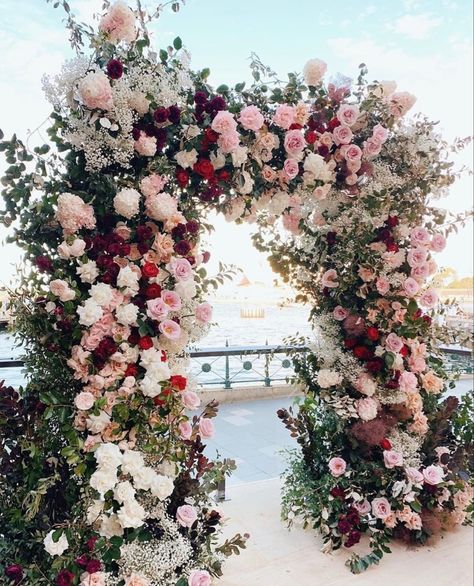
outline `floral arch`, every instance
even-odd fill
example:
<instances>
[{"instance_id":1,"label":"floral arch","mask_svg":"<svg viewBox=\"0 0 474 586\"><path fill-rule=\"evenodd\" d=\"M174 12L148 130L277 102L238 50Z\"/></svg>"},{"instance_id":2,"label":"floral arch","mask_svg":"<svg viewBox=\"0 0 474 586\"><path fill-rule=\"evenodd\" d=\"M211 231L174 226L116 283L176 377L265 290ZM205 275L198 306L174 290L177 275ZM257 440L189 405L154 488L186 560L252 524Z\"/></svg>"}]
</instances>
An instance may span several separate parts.
<instances>
[{"instance_id":1,"label":"floral arch","mask_svg":"<svg viewBox=\"0 0 474 586\"><path fill-rule=\"evenodd\" d=\"M283 512L289 520L296 514L320 530L328 549L353 546L364 532L371 536L370 553L349 561L356 573L379 561L394 536L422 543L442 529L464 521L470 493L464 473L463 418L456 414L457 399L438 400L448 383L436 346L443 331L432 322L438 295L426 284L437 269L433 254L445 246L445 213L431 204L431 195L440 196L455 179L446 146L427 119L402 120L416 99L388 82L368 84L364 65L356 83L323 83L327 65L315 58L284 84L256 58L252 61L253 85L209 87L207 70L193 72L180 39L157 54L150 49L145 10L135 12L120 0L107 9L95 33L68 21L79 54L56 77L43 79L45 91L54 108L48 133L51 143L30 151L15 137L0 144L10 166L3 179L4 223L15 225L13 238L23 249L31 268L13 299L17 333L27 346L28 386L18 392L4 386L1 397L2 562L4 575L13 585L206 586L220 573L224 558L245 546L245 536L219 542L220 517L208 496L229 467L205 457L203 441L212 436L216 404L206 405L195 415L200 399L187 375L186 346L204 334L212 316L205 292L224 278L209 279L204 268L210 254L199 247L209 208L225 213L229 220L256 223L255 245L268 253L273 267L300 290L300 299L311 304L315 336L305 354L295 356L296 377L306 396L296 413L278 413L301 447L291 464L283 492ZM82 54L82 37L90 40L90 54Z\"/></svg>"}]
</instances>

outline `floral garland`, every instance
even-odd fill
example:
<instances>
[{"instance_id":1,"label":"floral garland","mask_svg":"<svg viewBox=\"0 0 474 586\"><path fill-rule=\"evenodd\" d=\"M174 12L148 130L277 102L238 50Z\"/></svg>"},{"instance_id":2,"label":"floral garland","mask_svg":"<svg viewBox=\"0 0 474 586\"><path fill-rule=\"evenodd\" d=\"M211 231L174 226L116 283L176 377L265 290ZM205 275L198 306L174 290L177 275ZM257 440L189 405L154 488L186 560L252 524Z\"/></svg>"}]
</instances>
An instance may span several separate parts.
<instances>
[{"instance_id":1,"label":"floral garland","mask_svg":"<svg viewBox=\"0 0 474 586\"><path fill-rule=\"evenodd\" d=\"M192 72L180 39L157 55L150 48L142 7L136 14L120 0L111 6L89 37L93 55L68 62L56 78L44 78L44 88L54 108L49 135L58 152L45 145L30 153L16 137L0 145L11 165L4 176L5 223L16 222L14 237L33 267L14 302L17 331L28 347L29 385L18 394L10 390L2 410L14 413L18 431L6 426L2 464L11 476L3 484L7 505L0 507L1 524L9 527L1 550L5 575L14 583L111 586L209 586L212 575L220 575L223 558L246 544L240 535L217 546L220 516L207 496L230 468L205 458L202 440L213 436L214 403L192 418L187 414L200 406L194 383L187 375L186 347L204 335L212 310L203 299L208 287L224 279L208 280L204 266L210 255L199 248L207 211L216 208L230 220L258 222L257 246L271 252L272 264L314 304L313 319L316 337L309 353L294 360L308 395L297 416L280 413L287 426L298 433L304 456L294 461L284 493L285 513L313 517L330 548L355 545L364 530L373 534L373 557L354 560L352 570L359 571L380 558L386 542L401 528L422 542L440 517L461 523L469 489L448 464L447 452L462 462L462 447L448 423L455 406L451 399L441 408L436 396L444 386L444 375L431 338L431 318L419 309L418 300L427 310L436 306L436 294L424 284L436 268L430 254L444 246L441 211L428 206L428 194L441 192L455 179L430 122L403 125L402 119L416 99L388 83L368 85L362 72L354 89L346 80L322 85L326 64L314 58L284 86L255 56L252 62L253 85L220 86L215 91L206 83L209 71ZM76 41L87 30L73 27ZM25 440L17 433L29 428Z\"/></svg>"}]
</instances>

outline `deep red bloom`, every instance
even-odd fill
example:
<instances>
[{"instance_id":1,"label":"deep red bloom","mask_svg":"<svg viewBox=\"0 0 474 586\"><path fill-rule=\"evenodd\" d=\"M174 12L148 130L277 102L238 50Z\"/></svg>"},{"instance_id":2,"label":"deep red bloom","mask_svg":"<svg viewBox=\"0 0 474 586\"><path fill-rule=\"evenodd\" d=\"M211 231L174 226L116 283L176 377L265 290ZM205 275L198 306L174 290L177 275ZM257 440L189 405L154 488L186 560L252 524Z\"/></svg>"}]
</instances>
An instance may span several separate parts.
<instances>
[{"instance_id":1,"label":"deep red bloom","mask_svg":"<svg viewBox=\"0 0 474 586\"><path fill-rule=\"evenodd\" d=\"M197 91L194 95L194 102L197 104L205 104L207 101L208 96L206 92L202 91Z\"/></svg>"},{"instance_id":2,"label":"deep red bloom","mask_svg":"<svg viewBox=\"0 0 474 586\"><path fill-rule=\"evenodd\" d=\"M181 168L177 168L175 176L179 186L182 188L186 187L189 181L189 174L186 170Z\"/></svg>"},{"instance_id":3,"label":"deep red bloom","mask_svg":"<svg viewBox=\"0 0 474 586\"><path fill-rule=\"evenodd\" d=\"M153 235L152 231L150 227L145 225L141 225L136 227L136 235L138 240L140 241L149 240Z\"/></svg>"},{"instance_id":4,"label":"deep red bloom","mask_svg":"<svg viewBox=\"0 0 474 586\"><path fill-rule=\"evenodd\" d=\"M183 238L185 235L187 231L187 225L182 223L180 223L172 229L171 234L174 239Z\"/></svg>"},{"instance_id":5,"label":"deep red bloom","mask_svg":"<svg viewBox=\"0 0 474 586\"><path fill-rule=\"evenodd\" d=\"M152 278L157 276L159 272L159 269L156 264L150 262L146 262L141 268L141 273L144 278Z\"/></svg>"},{"instance_id":6,"label":"deep red bloom","mask_svg":"<svg viewBox=\"0 0 474 586\"><path fill-rule=\"evenodd\" d=\"M170 377L170 381L171 385L181 391L185 390L187 383L187 378L180 375L174 375Z\"/></svg>"},{"instance_id":7,"label":"deep red bloom","mask_svg":"<svg viewBox=\"0 0 474 586\"><path fill-rule=\"evenodd\" d=\"M148 299L154 299L160 296L161 294L161 290L162 290L161 286L155 283L152 283L145 288L144 293L145 297Z\"/></svg>"},{"instance_id":8,"label":"deep red bloom","mask_svg":"<svg viewBox=\"0 0 474 586\"><path fill-rule=\"evenodd\" d=\"M377 341L379 337L379 330L375 327L368 327L366 333L369 340L373 341Z\"/></svg>"},{"instance_id":9,"label":"deep red bloom","mask_svg":"<svg viewBox=\"0 0 474 586\"><path fill-rule=\"evenodd\" d=\"M93 559L88 562L86 569L87 572L91 574L98 572L101 570L101 562L98 560Z\"/></svg>"},{"instance_id":10,"label":"deep red bloom","mask_svg":"<svg viewBox=\"0 0 474 586\"><path fill-rule=\"evenodd\" d=\"M298 123L294 123L290 125L289 130L299 130L303 128L304 127L300 124Z\"/></svg>"},{"instance_id":11,"label":"deep red bloom","mask_svg":"<svg viewBox=\"0 0 474 586\"><path fill-rule=\"evenodd\" d=\"M208 105L209 107L209 111L213 113L217 113L219 111L228 109L227 108L227 104L223 97L219 96L214 96L210 101Z\"/></svg>"},{"instance_id":12,"label":"deep red bloom","mask_svg":"<svg viewBox=\"0 0 474 586\"><path fill-rule=\"evenodd\" d=\"M360 521L360 517L358 513L355 509L351 509L348 513L346 517L347 521L353 526L358 525Z\"/></svg>"},{"instance_id":13,"label":"deep red bloom","mask_svg":"<svg viewBox=\"0 0 474 586\"><path fill-rule=\"evenodd\" d=\"M144 336L139 339L138 344L139 348L143 350L145 350L149 349L153 347L153 342L151 337L149 336Z\"/></svg>"},{"instance_id":14,"label":"deep red bloom","mask_svg":"<svg viewBox=\"0 0 474 586\"><path fill-rule=\"evenodd\" d=\"M338 118L335 117L331 119L328 124L328 130L332 132L335 128L341 125L341 124Z\"/></svg>"},{"instance_id":15,"label":"deep red bloom","mask_svg":"<svg viewBox=\"0 0 474 586\"><path fill-rule=\"evenodd\" d=\"M96 541L97 543L98 537L96 536L92 536L87 540L86 545L88 551L93 551L95 547Z\"/></svg>"},{"instance_id":16,"label":"deep red bloom","mask_svg":"<svg viewBox=\"0 0 474 586\"><path fill-rule=\"evenodd\" d=\"M88 558L87 554L84 554L77 558L76 557L75 563L84 569L86 568L89 561L89 556Z\"/></svg>"},{"instance_id":17,"label":"deep red bloom","mask_svg":"<svg viewBox=\"0 0 474 586\"><path fill-rule=\"evenodd\" d=\"M138 329L134 329L128 338L128 342L133 345L137 345L139 341L140 337L138 333Z\"/></svg>"},{"instance_id":18,"label":"deep red bloom","mask_svg":"<svg viewBox=\"0 0 474 586\"><path fill-rule=\"evenodd\" d=\"M198 233L199 231L200 225L197 221L193 220L190 220L186 225L187 230L189 233L194 235Z\"/></svg>"},{"instance_id":19,"label":"deep red bloom","mask_svg":"<svg viewBox=\"0 0 474 586\"><path fill-rule=\"evenodd\" d=\"M220 169L217 173L217 177L219 181L226 182L228 182L231 178L231 174L228 170L224 169Z\"/></svg>"},{"instance_id":20,"label":"deep red bloom","mask_svg":"<svg viewBox=\"0 0 474 586\"><path fill-rule=\"evenodd\" d=\"M219 137L219 134L213 130L209 127L205 129L204 134L205 137L209 143L216 143Z\"/></svg>"},{"instance_id":21,"label":"deep red bloom","mask_svg":"<svg viewBox=\"0 0 474 586\"><path fill-rule=\"evenodd\" d=\"M56 578L56 584L59 586L71 586L72 583L75 577L73 573L66 569L60 571Z\"/></svg>"},{"instance_id":22,"label":"deep red bloom","mask_svg":"<svg viewBox=\"0 0 474 586\"><path fill-rule=\"evenodd\" d=\"M6 567L5 568L4 572L7 577L11 580L13 580L15 584L17 584L22 580L23 576L23 569L21 565L17 564L13 564Z\"/></svg>"},{"instance_id":23,"label":"deep red bloom","mask_svg":"<svg viewBox=\"0 0 474 586\"><path fill-rule=\"evenodd\" d=\"M178 254L182 256L186 256L190 251L191 249L191 245L186 240L182 240L174 244L174 251Z\"/></svg>"},{"instance_id":24,"label":"deep red bloom","mask_svg":"<svg viewBox=\"0 0 474 586\"><path fill-rule=\"evenodd\" d=\"M386 244L387 250L389 252L397 252L399 251L399 247L397 243L393 242L389 242L391 243Z\"/></svg>"},{"instance_id":25,"label":"deep red bloom","mask_svg":"<svg viewBox=\"0 0 474 586\"><path fill-rule=\"evenodd\" d=\"M212 164L210 160L206 159L202 159L194 164L193 169L194 171L205 179L210 179L214 174L214 169Z\"/></svg>"},{"instance_id":26,"label":"deep red bloom","mask_svg":"<svg viewBox=\"0 0 474 586\"><path fill-rule=\"evenodd\" d=\"M430 316L426 315L423 315L422 318L428 326L431 325L432 320Z\"/></svg>"},{"instance_id":27,"label":"deep red bloom","mask_svg":"<svg viewBox=\"0 0 474 586\"><path fill-rule=\"evenodd\" d=\"M384 363L382 359L378 357L376 357L372 359L367 361L366 366L367 370L372 373L377 373L381 371L383 367Z\"/></svg>"},{"instance_id":28,"label":"deep red bloom","mask_svg":"<svg viewBox=\"0 0 474 586\"><path fill-rule=\"evenodd\" d=\"M167 360L167 354L163 349L161 352L161 362L166 362Z\"/></svg>"},{"instance_id":29,"label":"deep red bloom","mask_svg":"<svg viewBox=\"0 0 474 586\"><path fill-rule=\"evenodd\" d=\"M171 106L170 106L168 110L169 110L168 117L169 121L176 124L180 121L181 110L180 109L177 105L173 105Z\"/></svg>"},{"instance_id":30,"label":"deep red bloom","mask_svg":"<svg viewBox=\"0 0 474 586\"><path fill-rule=\"evenodd\" d=\"M308 130L307 132L306 130L305 136L306 142L309 144L314 144L316 141L318 136L316 132L313 130Z\"/></svg>"},{"instance_id":31,"label":"deep red bloom","mask_svg":"<svg viewBox=\"0 0 474 586\"><path fill-rule=\"evenodd\" d=\"M110 337L104 337L100 342L97 347L93 351L93 355L95 359L101 362L105 361L108 358L117 351L117 345L114 340Z\"/></svg>"},{"instance_id":32,"label":"deep red bloom","mask_svg":"<svg viewBox=\"0 0 474 586\"><path fill-rule=\"evenodd\" d=\"M138 369L137 365L133 364L128 364L124 374L125 377L131 376L136 377L137 373L138 373Z\"/></svg>"},{"instance_id":33,"label":"deep red bloom","mask_svg":"<svg viewBox=\"0 0 474 586\"><path fill-rule=\"evenodd\" d=\"M150 250L151 246L148 242L142 241L143 242L139 242L137 246L139 252L143 255Z\"/></svg>"},{"instance_id":34,"label":"deep red bloom","mask_svg":"<svg viewBox=\"0 0 474 586\"><path fill-rule=\"evenodd\" d=\"M351 547L359 542L361 537L361 533L359 531L355 530L350 532L346 541L344 545L349 548L350 547Z\"/></svg>"},{"instance_id":35,"label":"deep red bloom","mask_svg":"<svg viewBox=\"0 0 474 586\"><path fill-rule=\"evenodd\" d=\"M203 259L203 263L207 263L210 260L211 254L209 251L205 251L202 253Z\"/></svg>"},{"instance_id":36,"label":"deep red bloom","mask_svg":"<svg viewBox=\"0 0 474 586\"><path fill-rule=\"evenodd\" d=\"M344 518L343 518L339 520L338 525L338 529L341 534L345 534L349 533L352 528L352 527L348 520Z\"/></svg>"},{"instance_id":37,"label":"deep red bloom","mask_svg":"<svg viewBox=\"0 0 474 586\"><path fill-rule=\"evenodd\" d=\"M364 346L358 345L353 349L353 353L358 359L363 360L368 360L373 357L373 353L371 350Z\"/></svg>"},{"instance_id":38,"label":"deep red bloom","mask_svg":"<svg viewBox=\"0 0 474 586\"><path fill-rule=\"evenodd\" d=\"M397 227L399 223L399 219L398 216L391 216L389 215L387 220L386 221L387 226L388 226L391 228Z\"/></svg>"},{"instance_id":39,"label":"deep red bloom","mask_svg":"<svg viewBox=\"0 0 474 586\"><path fill-rule=\"evenodd\" d=\"M122 77L123 71L123 65L119 60L115 59L111 59L107 64L107 72L110 78L114 79L118 79Z\"/></svg>"},{"instance_id":40,"label":"deep red bloom","mask_svg":"<svg viewBox=\"0 0 474 586\"><path fill-rule=\"evenodd\" d=\"M35 257L35 263L38 268L41 272L52 272L53 268L53 264L50 258L43 255L42 255Z\"/></svg>"},{"instance_id":41,"label":"deep red bloom","mask_svg":"<svg viewBox=\"0 0 474 586\"><path fill-rule=\"evenodd\" d=\"M333 231L327 232L326 239L328 246L333 246L334 244L335 246L337 233Z\"/></svg>"},{"instance_id":42,"label":"deep red bloom","mask_svg":"<svg viewBox=\"0 0 474 586\"><path fill-rule=\"evenodd\" d=\"M330 492L331 496L332 496L335 498L339 498L343 500L345 500L345 490L340 487L334 487Z\"/></svg>"},{"instance_id":43,"label":"deep red bloom","mask_svg":"<svg viewBox=\"0 0 474 586\"><path fill-rule=\"evenodd\" d=\"M346 349L350 349L354 348L357 344L357 339L355 338L347 338L345 339L344 340L344 345Z\"/></svg>"},{"instance_id":44,"label":"deep red bloom","mask_svg":"<svg viewBox=\"0 0 474 586\"><path fill-rule=\"evenodd\" d=\"M409 350L407 346L405 345L401 348L400 353L403 357L406 357L408 354Z\"/></svg>"},{"instance_id":45,"label":"deep red bloom","mask_svg":"<svg viewBox=\"0 0 474 586\"><path fill-rule=\"evenodd\" d=\"M380 443L380 447L384 450L391 450L392 446L390 441L386 438L383 438Z\"/></svg>"},{"instance_id":46,"label":"deep red bloom","mask_svg":"<svg viewBox=\"0 0 474 586\"><path fill-rule=\"evenodd\" d=\"M163 123L167 121L168 120L169 112L168 108L163 107L159 107L154 111L153 116L154 120L158 123Z\"/></svg>"},{"instance_id":47,"label":"deep red bloom","mask_svg":"<svg viewBox=\"0 0 474 586\"><path fill-rule=\"evenodd\" d=\"M322 145L318 147L318 154L322 156L322 157L326 157L329 153L329 149L326 145Z\"/></svg>"}]
</instances>

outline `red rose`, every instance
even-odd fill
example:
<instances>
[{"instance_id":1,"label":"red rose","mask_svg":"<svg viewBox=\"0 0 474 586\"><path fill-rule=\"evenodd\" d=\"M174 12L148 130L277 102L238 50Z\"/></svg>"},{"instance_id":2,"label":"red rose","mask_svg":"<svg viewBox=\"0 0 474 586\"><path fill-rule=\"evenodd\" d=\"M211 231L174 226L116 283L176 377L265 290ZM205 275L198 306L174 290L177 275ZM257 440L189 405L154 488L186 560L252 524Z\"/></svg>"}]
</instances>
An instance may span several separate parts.
<instances>
[{"instance_id":1,"label":"red rose","mask_svg":"<svg viewBox=\"0 0 474 586\"><path fill-rule=\"evenodd\" d=\"M216 132L209 127L205 129L204 134L204 135L206 139L209 143L216 143L219 137L218 133L216 133Z\"/></svg>"},{"instance_id":2,"label":"red rose","mask_svg":"<svg viewBox=\"0 0 474 586\"><path fill-rule=\"evenodd\" d=\"M341 124L339 120L335 117L330 120L328 124L328 130L331 131L332 131Z\"/></svg>"},{"instance_id":3,"label":"red rose","mask_svg":"<svg viewBox=\"0 0 474 586\"><path fill-rule=\"evenodd\" d=\"M83 554L83 555L77 558L76 557L75 563L84 569L86 568L88 563L89 563L89 559L87 555L85 554Z\"/></svg>"},{"instance_id":4,"label":"red rose","mask_svg":"<svg viewBox=\"0 0 474 586\"><path fill-rule=\"evenodd\" d=\"M391 442L386 438L385 438L380 441L380 447L384 450L391 450L392 448Z\"/></svg>"},{"instance_id":5,"label":"red rose","mask_svg":"<svg viewBox=\"0 0 474 586\"><path fill-rule=\"evenodd\" d=\"M379 337L379 332L377 328L375 327L368 327L367 330L367 337L372 341L377 341Z\"/></svg>"},{"instance_id":6,"label":"red rose","mask_svg":"<svg viewBox=\"0 0 474 586\"><path fill-rule=\"evenodd\" d=\"M154 283L147 286L144 291L144 294L147 299L153 299L158 298L161 294L161 288L162 287L157 284Z\"/></svg>"},{"instance_id":7,"label":"red rose","mask_svg":"<svg viewBox=\"0 0 474 586\"><path fill-rule=\"evenodd\" d=\"M101 562L98 560L90 560L87 565L86 570L89 574L93 574L100 571L101 569Z\"/></svg>"},{"instance_id":8,"label":"red rose","mask_svg":"<svg viewBox=\"0 0 474 586\"><path fill-rule=\"evenodd\" d=\"M210 179L214 174L214 169L210 160L206 159L202 159L194 164L193 169L196 173L205 179Z\"/></svg>"},{"instance_id":9,"label":"red rose","mask_svg":"<svg viewBox=\"0 0 474 586\"><path fill-rule=\"evenodd\" d=\"M95 536L91 536L86 543L86 548L87 546L88 551L93 551L95 547L95 545L98 539L99 538Z\"/></svg>"},{"instance_id":10,"label":"red rose","mask_svg":"<svg viewBox=\"0 0 474 586\"><path fill-rule=\"evenodd\" d=\"M398 252L399 250L399 246L395 242L391 242L391 243L386 244L387 250L389 252Z\"/></svg>"},{"instance_id":11,"label":"red rose","mask_svg":"<svg viewBox=\"0 0 474 586\"><path fill-rule=\"evenodd\" d=\"M302 124L294 123L290 126L289 130L298 130L303 128Z\"/></svg>"},{"instance_id":12,"label":"red rose","mask_svg":"<svg viewBox=\"0 0 474 586\"><path fill-rule=\"evenodd\" d=\"M400 354L404 357L406 357L408 354L409 350L407 346L405 344L400 351Z\"/></svg>"},{"instance_id":13,"label":"red rose","mask_svg":"<svg viewBox=\"0 0 474 586\"><path fill-rule=\"evenodd\" d=\"M186 187L189 181L189 174L185 169L179 168L178 168L175 175L179 186L182 188Z\"/></svg>"},{"instance_id":14,"label":"red rose","mask_svg":"<svg viewBox=\"0 0 474 586\"><path fill-rule=\"evenodd\" d=\"M169 115L169 111L167 108L163 107L159 107L154 111L153 116L154 120L158 123L163 123L167 121Z\"/></svg>"},{"instance_id":15,"label":"red rose","mask_svg":"<svg viewBox=\"0 0 474 586\"><path fill-rule=\"evenodd\" d=\"M218 171L217 176L218 180L224 182L228 182L231 178L231 173L225 169L222 169Z\"/></svg>"},{"instance_id":16,"label":"red rose","mask_svg":"<svg viewBox=\"0 0 474 586\"><path fill-rule=\"evenodd\" d=\"M422 318L423 320L428 326L431 325L432 320L430 316L426 315L423 315Z\"/></svg>"},{"instance_id":17,"label":"red rose","mask_svg":"<svg viewBox=\"0 0 474 586\"><path fill-rule=\"evenodd\" d=\"M139 338L138 345L140 349L145 350L149 349L153 347L153 342L151 337L149 336L144 336Z\"/></svg>"},{"instance_id":18,"label":"red rose","mask_svg":"<svg viewBox=\"0 0 474 586\"><path fill-rule=\"evenodd\" d=\"M353 354L359 359L364 360L368 360L372 358L373 354L367 347L358 345L353 350Z\"/></svg>"},{"instance_id":19,"label":"red rose","mask_svg":"<svg viewBox=\"0 0 474 586\"><path fill-rule=\"evenodd\" d=\"M141 272L143 277L146 278L152 278L157 276L159 272L159 270L156 264L148 262L146 262L141 268Z\"/></svg>"},{"instance_id":20,"label":"red rose","mask_svg":"<svg viewBox=\"0 0 474 586\"><path fill-rule=\"evenodd\" d=\"M341 534L345 534L349 533L352 528L350 522L346 519L343 518L339 520L337 527L339 531Z\"/></svg>"},{"instance_id":21,"label":"red rose","mask_svg":"<svg viewBox=\"0 0 474 586\"><path fill-rule=\"evenodd\" d=\"M344 340L344 346L346 349L350 349L354 348L357 344L357 340L354 338L348 338Z\"/></svg>"},{"instance_id":22,"label":"red rose","mask_svg":"<svg viewBox=\"0 0 474 586\"><path fill-rule=\"evenodd\" d=\"M124 376L127 377L129 376L136 377L136 376L138 372L138 367L134 364L129 364L126 369Z\"/></svg>"},{"instance_id":23,"label":"red rose","mask_svg":"<svg viewBox=\"0 0 474 586\"><path fill-rule=\"evenodd\" d=\"M316 141L318 136L316 132L313 130L308 130L305 134L305 138L308 144L314 144Z\"/></svg>"},{"instance_id":24,"label":"red rose","mask_svg":"<svg viewBox=\"0 0 474 586\"><path fill-rule=\"evenodd\" d=\"M184 377L180 375L175 375L171 376L170 381L171 385L181 391L185 390L187 383L187 379Z\"/></svg>"},{"instance_id":25,"label":"red rose","mask_svg":"<svg viewBox=\"0 0 474 586\"><path fill-rule=\"evenodd\" d=\"M75 577L73 573L68 570L65 569L60 571L56 578L56 584L59 586L71 586L72 583Z\"/></svg>"},{"instance_id":26,"label":"red rose","mask_svg":"<svg viewBox=\"0 0 474 586\"><path fill-rule=\"evenodd\" d=\"M396 227L399 223L399 221L398 216L391 216L389 215L387 220L386 223L390 228L392 228Z\"/></svg>"}]
</instances>

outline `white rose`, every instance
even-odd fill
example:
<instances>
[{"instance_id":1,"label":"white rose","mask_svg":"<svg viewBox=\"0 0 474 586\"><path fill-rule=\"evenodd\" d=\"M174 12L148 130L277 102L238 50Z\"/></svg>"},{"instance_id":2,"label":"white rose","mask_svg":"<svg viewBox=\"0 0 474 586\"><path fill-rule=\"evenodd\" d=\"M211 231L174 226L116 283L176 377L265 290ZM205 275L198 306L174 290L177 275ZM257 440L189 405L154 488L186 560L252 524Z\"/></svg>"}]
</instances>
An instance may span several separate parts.
<instances>
[{"instance_id":1,"label":"white rose","mask_svg":"<svg viewBox=\"0 0 474 586\"><path fill-rule=\"evenodd\" d=\"M116 514L112 514L109 516L104 516L102 520L99 532L101 536L109 539L115 536L121 536L124 532Z\"/></svg>"},{"instance_id":2,"label":"white rose","mask_svg":"<svg viewBox=\"0 0 474 586\"><path fill-rule=\"evenodd\" d=\"M99 415L90 414L87 419L86 422L87 429L94 434L101 433L110 422L110 417L102 410Z\"/></svg>"},{"instance_id":3,"label":"white rose","mask_svg":"<svg viewBox=\"0 0 474 586\"><path fill-rule=\"evenodd\" d=\"M131 266L127 266L121 268L117 277L117 286L121 288L125 288L133 292L137 292L139 288L138 283L140 276L132 270Z\"/></svg>"},{"instance_id":4,"label":"white rose","mask_svg":"<svg viewBox=\"0 0 474 586\"><path fill-rule=\"evenodd\" d=\"M184 125L182 126L183 132L183 136L184 136L186 140L191 140L195 138L201 134L201 129L196 125Z\"/></svg>"},{"instance_id":5,"label":"white rose","mask_svg":"<svg viewBox=\"0 0 474 586\"><path fill-rule=\"evenodd\" d=\"M288 193L283 191L278 191L272 198L267 207L268 211L273 215L280 216L284 210L288 207L290 202Z\"/></svg>"},{"instance_id":6,"label":"white rose","mask_svg":"<svg viewBox=\"0 0 474 586\"><path fill-rule=\"evenodd\" d=\"M139 204L141 196L137 190L130 188L126 188L119 191L114 198L113 202L115 211L119 214L129 219L139 213Z\"/></svg>"},{"instance_id":7,"label":"white rose","mask_svg":"<svg viewBox=\"0 0 474 586\"><path fill-rule=\"evenodd\" d=\"M98 500L94 500L87 510L87 514L86 519L88 524L92 525L95 521L99 519L99 518L103 512L104 506L104 501Z\"/></svg>"},{"instance_id":8,"label":"white rose","mask_svg":"<svg viewBox=\"0 0 474 586\"><path fill-rule=\"evenodd\" d=\"M97 268L96 262L91 260L85 263L80 263L80 266L76 270L76 272L79 276L82 282L92 284L96 279L99 274L99 270Z\"/></svg>"},{"instance_id":9,"label":"white rose","mask_svg":"<svg viewBox=\"0 0 474 586\"><path fill-rule=\"evenodd\" d=\"M172 479L167 476L157 474L151 487L152 494L161 500L168 498L172 493L174 489L174 484Z\"/></svg>"},{"instance_id":10,"label":"white rose","mask_svg":"<svg viewBox=\"0 0 474 586\"><path fill-rule=\"evenodd\" d=\"M174 288L176 293L184 300L189 300L195 297L197 290L195 281L191 279L187 279L189 280L181 281L177 282Z\"/></svg>"},{"instance_id":11,"label":"white rose","mask_svg":"<svg viewBox=\"0 0 474 586\"><path fill-rule=\"evenodd\" d=\"M188 167L192 168L195 163L196 163L198 159L198 154L195 148L189 151L183 150L177 153L174 158L175 158L179 166L180 166L184 169Z\"/></svg>"},{"instance_id":12,"label":"white rose","mask_svg":"<svg viewBox=\"0 0 474 586\"><path fill-rule=\"evenodd\" d=\"M157 473L150 467L145 466L138 470L137 470L133 476L134 486L139 490L149 490L153 484L157 475Z\"/></svg>"},{"instance_id":13,"label":"white rose","mask_svg":"<svg viewBox=\"0 0 474 586\"><path fill-rule=\"evenodd\" d=\"M102 308L100 307L94 299L90 298L84 302L83 306L79 306L77 309L77 313L79 316L79 324L86 326L92 326L96 322L102 318L103 314Z\"/></svg>"},{"instance_id":14,"label":"white rose","mask_svg":"<svg viewBox=\"0 0 474 586\"><path fill-rule=\"evenodd\" d=\"M317 375L317 381L318 385L322 388L328 388L332 386L336 386L342 382L342 376L338 372L328 369L320 369Z\"/></svg>"},{"instance_id":15,"label":"white rose","mask_svg":"<svg viewBox=\"0 0 474 586\"><path fill-rule=\"evenodd\" d=\"M82 411L89 410L94 405L95 399L94 395L87 391L80 392L75 398L74 402L76 406L79 410L84 410Z\"/></svg>"},{"instance_id":16,"label":"white rose","mask_svg":"<svg viewBox=\"0 0 474 586\"><path fill-rule=\"evenodd\" d=\"M113 443L109 442L107 443L103 443L99 445L94 454L95 459L99 467L104 468L116 468L121 465L123 459L123 455L119 447Z\"/></svg>"},{"instance_id":17,"label":"white rose","mask_svg":"<svg viewBox=\"0 0 474 586\"><path fill-rule=\"evenodd\" d=\"M144 521L146 517L146 512L144 508L135 500L128 502L118 511L117 516L120 523L123 528L137 528L143 525Z\"/></svg>"},{"instance_id":18,"label":"white rose","mask_svg":"<svg viewBox=\"0 0 474 586\"><path fill-rule=\"evenodd\" d=\"M220 169L225 166L226 160L224 153L223 153L219 150L215 153L211 153L210 155L210 159L211 163L213 166L214 170L216 170Z\"/></svg>"},{"instance_id":19,"label":"white rose","mask_svg":"<svg viewBox=\"0 0 474 586\"><path fill-rule=\"evenodd\" d=\"M123 482L119 482L116 486L114 490L114 496L115 500L121 504L130 501L134 500L136 492L132 485L128 480Z\"/></svg>"},{"instance_id":20,"label":"white rose","mask_svg":"<svg viewBox=\"0 0 474 586\"><path fill-rule=\"evenodd\" d=\"M90 290L90 296L99 306L104 307L109 306L113 298L113 291L112 287L108 284L104 283L99 283L92 286Z\"/></svg>"},{"instance_id":21,"label":"white rose","mask_svg":"<svg viewBox=\"0 0 474 586\"><path fill-rule=\"evenodd\" d=\"M129 304L123 305L117 308L115 313L117 321L121 324L126 325L130 325L135 324L138 316L138 307L130 302Z\"/></svg>"},{"instance_id":22,"label":"white rose","mask_svg":"<svg viewBox=\"0 0 474 586\"><path fill-rule=\"evenodd\" d=\"M56 530L51 530L46 536L43 541L45 549L51 556L58 556L62 555L64 551L68 549L69 545L66 534L62 533L58 540L55 543L53 540L53 535Z\"/></svg>"},{"instance_id":23,"label":"white rose","mask_svg":"<svg viewBox=\"0 0 474 586\"><path fill-rule=\"evenodd\" d=\"M122 461L121 470L123 474L129 474L133 476L136 473L145 465L143 457L141 453L137 451L129 450L124 452Z\"/></svg>"},{"instance_id":24,"label":"white rose","mask_svg":"<svg viewBox=\"0 0 474 586\"><path fill-rule=\"evenodd\" d=\"M90 486L96 490L103 497L108 491L113 489L117 483L117 474L116 469L102 468L98 468L92 475L90 479Z\"/></svg>"},{"instance_id":25,"label":"white rose","mask_svg":"<svg viewBox=\"0 0 474 586\"><path fill-rule=\"evenodd\" d=\"M153 398L157 396L162 392L162 388L158 381L151 377L146 374L140 382L140 389L143 395Z\"/></svg>"},{"instance_id":26,"label":"white rose","mask_svg":"<svg viewBox=\"0 0 474 586\"><path fill-rule=\"evenodd\" d=\"M325 74L327 70L327 64L323 61L319 59L309 59L303 69L303 73L306 84L310 86L316 86L321 80Z\"/></svg>"},{"instance_id":27,"label":"white rose","mask_svg":"<svg viewBox=\"0 0 474 586\"><path fill-rule=\"evenodd\" d=\"M236 167L241 167L246 162L248 154L248 148L243 146L239 146L231 153L233 166Z\"/></svg>"}]
</instances>

